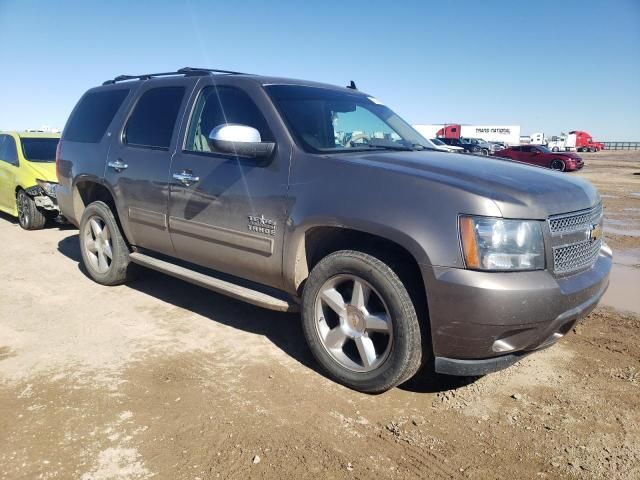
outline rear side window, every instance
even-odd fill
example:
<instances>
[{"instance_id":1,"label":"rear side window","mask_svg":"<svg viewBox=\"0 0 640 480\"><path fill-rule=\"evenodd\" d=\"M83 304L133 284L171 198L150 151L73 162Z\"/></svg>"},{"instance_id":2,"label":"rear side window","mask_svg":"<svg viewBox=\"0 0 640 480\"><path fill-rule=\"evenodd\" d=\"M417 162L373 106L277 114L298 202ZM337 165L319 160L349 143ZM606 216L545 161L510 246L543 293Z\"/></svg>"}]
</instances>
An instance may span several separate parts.
<instances>
[{"instance_id":1,"label":"rear side window","mask_svg":"<svg viewBox=\"0 0 640 480\"><path fill-rule=\"evenodd\" d=\"M86 143L99 143L104 135L113 118L129 92L129 89L111 89L109 90L95 92L85 95L76 109L65 131L64 140L68 141Z\"/></svg>"},{"instance_id":2,"label":"rear side window","mask_svg":"<svg viewBox=\"0 0 640 480\"><path fill-rule=\"evenodd\" d=\"M143 94L137 103L125 129L124 136L124 142L130 145L159 149L168 149L185 91L184 87L172 86L174 87L160 87L149 90Z\"/></svg>"},{"instance_id":3,"label":"rear side window","mask_svg":"<svg viewBox=\"0 0 640 480\"><path fill-rule=\"evenodd\" d=\"M16 146L14 138L9 135L0 135L0 161L3 161L15 165L18 163L17 152Z\"/></svg>"}]
</instances>

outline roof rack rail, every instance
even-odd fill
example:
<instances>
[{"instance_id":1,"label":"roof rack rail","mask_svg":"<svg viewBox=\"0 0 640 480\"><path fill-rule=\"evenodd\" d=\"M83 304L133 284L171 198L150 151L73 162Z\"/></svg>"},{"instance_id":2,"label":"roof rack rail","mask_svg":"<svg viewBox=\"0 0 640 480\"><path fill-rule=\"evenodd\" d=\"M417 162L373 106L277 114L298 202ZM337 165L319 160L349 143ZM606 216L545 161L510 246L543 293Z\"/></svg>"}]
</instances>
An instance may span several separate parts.
<instances>
[{"instance_id":1,"label":"roof rack rail","mask_svg":"<svg viewBox=\"0 0 640 480\"><path fill-rule=\"evenodd\" d=\"M226 70L191 67L185 67L176 71L170 72L153 73L138 75L120 75L110 80L105 81L102 85L110 85L118 82L130 80L147 80L153 77L169 76L174 75L196 76L197 75L207 75L215 73L220 74L232 74L244 75L244 73L240 72Z\"/></svg>"}]
</instances>

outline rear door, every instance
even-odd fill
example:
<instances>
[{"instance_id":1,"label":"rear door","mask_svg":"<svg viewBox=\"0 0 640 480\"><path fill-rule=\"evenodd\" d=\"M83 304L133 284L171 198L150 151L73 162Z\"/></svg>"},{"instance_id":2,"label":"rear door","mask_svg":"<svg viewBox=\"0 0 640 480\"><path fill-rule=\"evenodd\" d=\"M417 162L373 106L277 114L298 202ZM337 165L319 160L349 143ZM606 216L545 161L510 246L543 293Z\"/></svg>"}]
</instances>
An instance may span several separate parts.
<instances>
[{"instance_id":1,"label":"rear door","mask_svg":"<svg viewBox=\"0 0 640 480\"><path fill-rule=\"evenodd\" d=\"M169 221L172 241L178 258L273 287L282 286L282 250L287 211L286 204L290 153L280 131L272 128L275 122L266 122L276 114L263 89L252 82L245 82L242 89L235 85L212 84L212 80L206 80L198 94L191 118L183 128L186 137L182 148L177 151L172 164ZM226 123L247 125L258 130L262 141L275 141L277 146L273 156L266 160L222 153L207 141L208 134L216 127ZM194 180L183 184L179 179L181 175L190 175Z\"/></svg>"},{"instance_id":2,"label":"rear door","mask_svg":"<svg viewBox=\"0 0 640 480\"><path fill-rule=\"evenodd\" d=\"M0 209L10 212L14 211L16 207L15 198L15 194L16 178L18 166L18 161L16 143L13 137L3 133L0 137Z\"/></svg>"},{"instance_id":3,"label":"rear door","mask_svg":"<svg viewBox=\"0 0 640 480\"><path fill-rule=\"evenodd\" d=\"M165 254L172 254L173 250L169 235L167 217L169 190L169 174L172 154L175 150L179 120L193 88L193 81L180 79L164 79L160 82L149 82L141 87L137 93L135 101L121 129L116 133L116 137L109 152L105 178L112 187L119 202L119 210L127 223L129 240L132 244Z\"/></svg>"}]
</instances>

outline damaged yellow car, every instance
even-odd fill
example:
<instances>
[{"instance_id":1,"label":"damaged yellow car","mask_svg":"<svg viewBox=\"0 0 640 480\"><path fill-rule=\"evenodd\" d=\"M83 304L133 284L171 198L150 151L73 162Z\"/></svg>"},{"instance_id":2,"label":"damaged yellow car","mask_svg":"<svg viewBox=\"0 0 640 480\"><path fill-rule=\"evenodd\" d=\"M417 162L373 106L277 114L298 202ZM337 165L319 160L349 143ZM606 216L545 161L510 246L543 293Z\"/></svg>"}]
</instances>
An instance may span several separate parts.
<instances>
[{"instance_id":1,"label":"damaged yellow car","mask_svg":"<svg viewBox=\"0 0 640 480\"><path fill-rule=\"evenodd\" d=\"M59 211L56 198L57 179L55 163L56 151L60 136L58 133L28 132L0 132L0 211L18 218L20 226L24 229L31 230L44 228L47 219L59 217Z\"/></svg>"}]
</instances>

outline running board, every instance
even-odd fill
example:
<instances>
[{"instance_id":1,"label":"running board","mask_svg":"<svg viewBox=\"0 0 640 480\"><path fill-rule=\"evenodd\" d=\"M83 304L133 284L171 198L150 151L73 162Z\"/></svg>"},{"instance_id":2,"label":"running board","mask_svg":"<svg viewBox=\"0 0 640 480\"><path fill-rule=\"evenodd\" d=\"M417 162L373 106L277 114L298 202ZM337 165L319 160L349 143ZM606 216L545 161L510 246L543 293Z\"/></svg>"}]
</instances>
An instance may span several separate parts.
<instances>
[{"instance_id":1,"label":"running board","mask_svg":"<svg viewBox=\"0 0 640 480\"><path fill-rule=\"evenodd\" d=\"M299 312L299 305L291 301L246 287L242 286L208 275L147 255L137 252L129 253L130 260L134 263L166 274L221 294L264 308L277 311L288 312Z\"/></svg>"}]
</instances>

